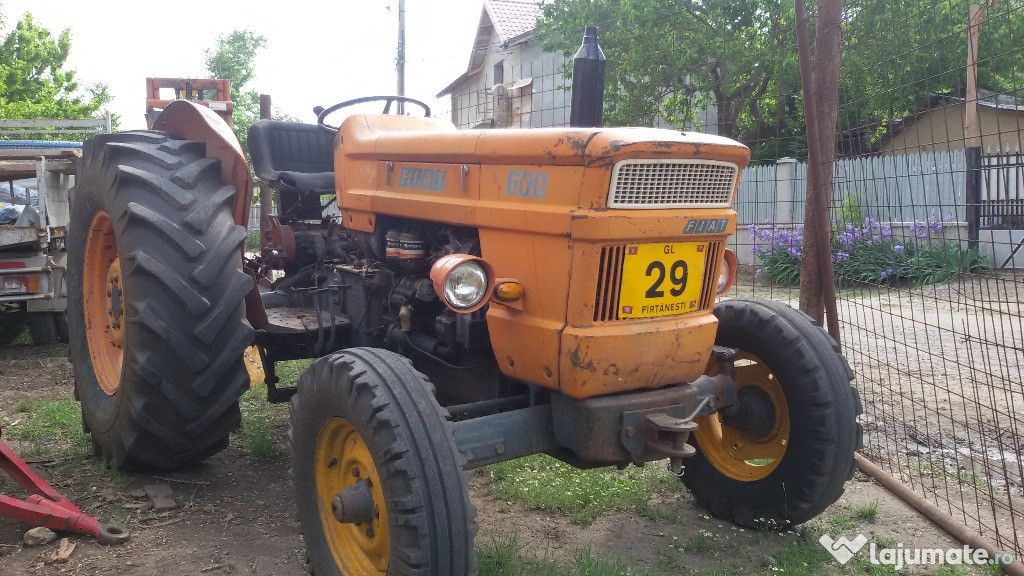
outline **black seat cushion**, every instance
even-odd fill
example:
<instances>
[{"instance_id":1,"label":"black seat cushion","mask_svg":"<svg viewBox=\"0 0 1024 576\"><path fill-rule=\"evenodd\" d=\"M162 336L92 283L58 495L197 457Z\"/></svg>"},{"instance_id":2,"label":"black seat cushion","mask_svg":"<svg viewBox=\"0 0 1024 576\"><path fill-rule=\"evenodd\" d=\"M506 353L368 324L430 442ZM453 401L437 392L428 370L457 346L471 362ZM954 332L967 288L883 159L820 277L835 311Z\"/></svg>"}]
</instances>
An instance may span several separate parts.
<instances>
[{"instance_id":1,"label":"black seat cushion","mask_svg":"<svg viewBox=\"0 0 1024 576\"><path fill-rule=\"evenodd\" d=\"M260 120L251 126L248 133L248 146L256 175L280 192L291 191L330 193L334 191L333 135L313 124L267 120Z\"/></svg>"}]
</instances>

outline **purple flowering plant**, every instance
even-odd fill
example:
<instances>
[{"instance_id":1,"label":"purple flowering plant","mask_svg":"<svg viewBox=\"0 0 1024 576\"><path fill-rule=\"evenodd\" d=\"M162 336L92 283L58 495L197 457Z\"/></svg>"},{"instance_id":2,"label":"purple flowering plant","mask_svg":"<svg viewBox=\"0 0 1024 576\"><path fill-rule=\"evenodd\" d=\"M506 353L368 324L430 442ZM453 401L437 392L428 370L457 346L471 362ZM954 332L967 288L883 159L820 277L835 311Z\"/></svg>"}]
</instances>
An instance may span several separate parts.
<instances>
[{"instance_id":1,"label":"purple flowering plant","mask_svg":"<svg viewBox=\"0 0 1024 576\"><path fill-rule=\"evenodd\" d=\"M870 216L856 222L852 222L839 218L833 220L831 250L835 277L839 285L855 284L893 285L901 282L928 283L945 281L963 273L972 272L986 266L976 250L964 250L956 242L947 242L933 247L928 241L935 236L940 236L947 223L939 219L927 218L925 222L915 221L909 227L909 239L894 237L891 225L879 222ZM776 284L795 284L799 282L804 236L803 226L784 226L767 221L762 224L752 224L748 227L753 242L751 250L761 262L756 274Z\"/></svg>"}]
</instances>

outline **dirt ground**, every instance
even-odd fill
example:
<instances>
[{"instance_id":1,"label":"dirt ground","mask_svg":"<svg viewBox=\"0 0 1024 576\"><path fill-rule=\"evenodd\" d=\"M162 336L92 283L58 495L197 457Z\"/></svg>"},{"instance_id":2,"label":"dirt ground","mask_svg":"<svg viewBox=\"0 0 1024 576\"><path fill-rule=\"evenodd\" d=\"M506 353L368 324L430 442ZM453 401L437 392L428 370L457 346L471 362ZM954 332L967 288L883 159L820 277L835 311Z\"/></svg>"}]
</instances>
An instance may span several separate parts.
<instances>
[{"instance_id":1,"label":"dirt ground","mask_svg":"<svg viewBox=\"0 0 1024 576\"><path fill-rule=\"evenodd\" d=\"M288 428L284 413L273 424L281 450L269 459L255 460L239 442L196 468L159 476L114 474L88 462L70 468L59 460L41 458L33 465L51 478L53 485L90 514L126 525L132 538L121 546L102 547L87 537L68 535L77 546L66 563L46 563L58 542L36 548L22 545L22 537L28 526L0 516L0 574L150 575L187 576L210 574L298 575L306 573L305 557L288 478L289 461L283 442ZM618 557L637 569L674 566L672 573L686 574L723 564L750 567L744 574L757 574L766 557L781 548L792 535L746 531L711 517L693 504L681 486L679 495L659 505L659 521L633 513L608 512L589 525L573 524L564 516L525 509L519 505L497 500L488 493L483 473L471 475L471 493L479 515L478 545L509 538L511 534L538 556L561 560L588 546L597 556ZM71 394L71 371L64 346L0 348L0 426L9 426L20 417L15 408L22 400L66 398ZM958 547L957 543L883 489L859 475L849 484L844 498L820 517L827 527L829 518L877 501L879 513L873 522L860 521L844 535L852 538L858 533L903 543L907 547ZM166 482L174 491L180 508L167 512L147 511L143 485ZM708 534L714 550L690 554L678 552L679 543L699 531ZM0 493L18 495L11 482L0 475ZM8 439L17 452L19 443Z\"/></svg>"}]
</instances>

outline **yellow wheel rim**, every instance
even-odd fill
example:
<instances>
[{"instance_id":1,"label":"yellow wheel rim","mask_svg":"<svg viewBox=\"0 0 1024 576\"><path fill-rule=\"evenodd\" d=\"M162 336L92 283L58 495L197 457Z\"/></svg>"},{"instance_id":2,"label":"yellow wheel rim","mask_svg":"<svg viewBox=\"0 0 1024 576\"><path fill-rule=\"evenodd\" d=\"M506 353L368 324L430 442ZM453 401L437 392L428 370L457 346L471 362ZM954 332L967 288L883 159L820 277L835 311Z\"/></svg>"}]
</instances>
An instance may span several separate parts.
<instances>
[{"instance_id":1,"label":"yellow wheel rim","mask_svg":"<svg viewBox=\"0 0 1024 576\"><path fill-rule=\"evenodd\" d=\"M317 441L314 458L317 498L322 530L340 573L347 576L382 575L387 574L389 559L389 538L386 509L380 479L369 450L361 436L347 420L335 417L328 420L321 428ZM332 513L331 501L334 495L361 480L365 480L369 486L374 505L374 520L369 523L343 523L338 521Z\"/></svg>"},{"instance_id":2,"label":"yellow wheel rim","mask_svg":"<svg viewBox=\"0 0 1024 576\"><path fill-rule=\"evenodd\" d=\"M115 394L120 384L124 352L124 306L123 283L119 256L111 220L106 212L100 210L92 220L86 240L83 268L83 308L88 347L95 375L101 389L108 395Z\"/></svg>"},{"instance_id":3,"label":"yellow wheel rim","mask_svg":"<svg viewBox=\"0 0 1024 576\"><path fill-rule=\"evenodd\" d=\"M696 439L703 454L718 471L732 479L740 481L755 481L765 478L775 470L784 457L790 436L790 423L787 402L778 379L758 357L741 351L735 359L737 394L742 388L750 386L757 387L770 399L774 414L774 421L770 431L760 438L753 438L738 428L724 425L717 413L697 419Z\"/></svg>"}]
</instances>

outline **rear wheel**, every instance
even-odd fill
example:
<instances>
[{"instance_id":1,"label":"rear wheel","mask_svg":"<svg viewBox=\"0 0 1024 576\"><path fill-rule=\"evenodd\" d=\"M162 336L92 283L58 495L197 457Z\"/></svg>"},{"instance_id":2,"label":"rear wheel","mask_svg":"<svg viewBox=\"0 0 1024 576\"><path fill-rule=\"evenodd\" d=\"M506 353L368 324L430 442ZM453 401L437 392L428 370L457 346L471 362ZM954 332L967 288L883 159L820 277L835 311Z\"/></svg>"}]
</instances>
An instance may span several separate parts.
<instances>
[{"instance_id":1,"label":"rear wheel","mask_svg":"<svg viewBox=\"0 0 1024 576\"><path fill-rule=\"evenodd\" d=\"M57 343L58 341L67 341L66 337L62 340L57 313L30 313L28 316L28 325L31 339L34 345L48 345Z\"/></svg>"},{"instance_id":2,"label":"rear wheel","mask_svg":"<svg viewBox=\"0 0 1024 576\"><path fill-rule=\"evenodd\" d=\"M854 452L859 446L863 431L856 420L860 412L859 397L850 384L852 374L844 358L835 350L835 342L807 316L781 303L736 299L719 303L714 309L719 321L717 344L739 349L735 362L739 409L700 418L694 438L698 453L687 461L683 479L697 501L714 515L750 527L785 528L813 518L838 499L855 469Z\"/></svg>"},{"instance_id":3,"label":"rear wheel","mask_svg":"<svg viewBox=\"0 0 1024 576\"><path fill-rule=\"evenodd\" d=\"M473 544L475 521L462 468L464 461L454 444L453 429L434 397L431 384L403 357L383 349L353 348L318 360L299 378L297 394L292 398L290 441L293 460L292 479L295 487L301 527L314 573L318 576L410 575L453 576L475 574L476 562Z\"/></svg>"},{"instance_id":4,"label":"rear wheel","mask_svg":"<svg viewBox=\"0 0 1024 576\"><path fill-rule=\"evenodd\" d=\"M242 357L254 334L244 318L243 299L252 281L241 269L241 247L246 231L234 224L230 209L235 190L219 183L219 160L205 157L205 145L156 132L132 132L95 137L86 144L77 177L69 229L68 310L69 350L84 421L99 452L116 465L170 469L203 459L227 446L229 433L240 424L238 400L249 384Z\"/></svg>"}]
</instances>

